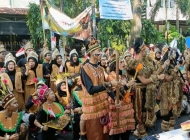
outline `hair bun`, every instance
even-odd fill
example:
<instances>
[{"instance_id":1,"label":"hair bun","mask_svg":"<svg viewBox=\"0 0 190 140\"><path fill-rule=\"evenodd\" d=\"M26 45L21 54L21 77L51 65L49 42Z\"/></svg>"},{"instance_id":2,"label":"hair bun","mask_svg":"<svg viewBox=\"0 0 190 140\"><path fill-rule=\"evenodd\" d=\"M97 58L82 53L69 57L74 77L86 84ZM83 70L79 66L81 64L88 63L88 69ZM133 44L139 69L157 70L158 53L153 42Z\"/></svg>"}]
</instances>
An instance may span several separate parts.
<instances>
[{"instance_id":1,"label":"hair bun","mask_svg":"<svg viewBox=\"0 0 190 140\"><path fill-rule=\"evenodd\" d=\"M142 46L143 42L142 38L138 37L139 38L135 38L134 43L134 47L133 47L135 52L138 53L140 52L140 47Z\"/></svg>"}]
</instances>

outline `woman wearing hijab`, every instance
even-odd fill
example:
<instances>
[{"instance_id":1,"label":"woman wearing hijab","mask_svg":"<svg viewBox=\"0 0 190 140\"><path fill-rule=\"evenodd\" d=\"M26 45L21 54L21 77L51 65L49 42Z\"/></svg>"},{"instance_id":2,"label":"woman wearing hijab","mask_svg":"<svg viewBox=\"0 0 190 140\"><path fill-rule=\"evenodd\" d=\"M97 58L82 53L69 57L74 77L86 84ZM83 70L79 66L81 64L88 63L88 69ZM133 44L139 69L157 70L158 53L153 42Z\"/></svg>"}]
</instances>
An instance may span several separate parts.
<instances>
[{"instance_id":1,"label":"woman wearing hijab","mask_svg":"<svg viewBox=\"0 0 190 140\"><path fill-rule=\"evenodd\" d=\"M20 73L18 68L17 70L16 68L16 64L15 59L10 52L5 58L5 69L6 67L5 73L1 73L0 76L2 79L6 79L7 81L7 83L11 92L13 92L13 93L15 97L18 102L18 109L20 110L24 110L25 108L24 96L23 83L23 79L21 71Z\"/></svg>"},{"instance_id":2,"label":"woman wearing hijab","mask_svg":"<svg viewBox=\"0 0 190 140\"><path fill-rule=\"evenodd\" d=\"M64 68L62 62L62 57L58 50L59 49L55 49L53 53L52 54L52 65L51 69L50 82L50 87L53 92L56 93L56 87L55 83L56 81L57 75L64 72Z\"/></svg>"},{"instance_id":3,"label":"woman wearing hijab","mask_svg":"<svg viewBox=\"0 0 190 140\"><path fill-rule=\"evenodd\" d=\"M41 78L42 80L43 76L43 68L42 64L38 64L38 55L34 52L32 51L28 54L27 59L27 64L25 64L25 70L23 74L23 77L25 81L26 79L25 86L25 102L27 102L27 101L29 97L29 96L33 94L35 90L35 82L34 80L37 76L37 78Z\"/></svg>"}]
</instances>

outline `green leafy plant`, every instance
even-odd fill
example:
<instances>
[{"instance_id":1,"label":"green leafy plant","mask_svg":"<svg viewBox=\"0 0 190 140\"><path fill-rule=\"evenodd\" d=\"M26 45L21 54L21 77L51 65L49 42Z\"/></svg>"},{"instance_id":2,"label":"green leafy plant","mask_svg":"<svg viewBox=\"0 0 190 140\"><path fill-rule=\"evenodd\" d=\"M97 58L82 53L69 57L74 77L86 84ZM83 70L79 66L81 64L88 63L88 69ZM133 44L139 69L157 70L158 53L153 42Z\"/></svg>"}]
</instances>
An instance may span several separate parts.
<instances>
[{"instance_id":1,"label":"green leafy plant","mask_svg":"<svg viewBox=\"0 0 190 140\"><path fill-rule=\"evenodd\" d=\"M141 37L145 40L143 41L147 44L160 42L164 42L165 40L164 41L164 37L163 33L161 33L158 31L150 20L142 20L142 28Z\"/></svg>"},{"instance_id":2,"label":"green leafy plant","mask_svg":"<svg viewBox=\"0 0 190 140\"><path fill-rule=\"evenodd\" d=\"M129 21L113 20L101 20L98 24L98 38L101 42L102 47L108 47L108 40L110 40L112 46L114 49L117 45L116 44L118 44L118 47L120 47L116 49L119 50L124 50L127 44L125 43L129 36L130 31L130 27L131 25ZM118 43L118 39L120 43L119 44Z\"/></svg>"},{"instance_id":3,"label":"green leafy plant","mask_svg":"<svg viewBox=\"0 0 190 140\"><path fill-rule=\"evenodd\" d=\"M168 37L168 43L169 43L175 38L177 38L178 44L177 46L180 51L183 52L185 49L185 38L177 31L176 27L170 24L169 23ZM166 31L166 27L165 26L164 31Z\"/></svg>"},{"instance_id":4,"label":"green leafy plant","mask_svg":"<svg viewBox=\"0 0 190 140\"><path fill-rule=\"evenodd\" d=\"M44 42L43 32L42 25L41 15L40 10L40 6L34 3L30 3L29 5L29 9L26 16L27 18L27 26L29 27L30 35L31 35L30 38L31 42L33 43L34 47L38 45L39 44L41 44L41 46ZM50 32L51 31L47 30L46 29L45 34L47 42L47 45L50 46Z\"/></svg>"}]
</instances>

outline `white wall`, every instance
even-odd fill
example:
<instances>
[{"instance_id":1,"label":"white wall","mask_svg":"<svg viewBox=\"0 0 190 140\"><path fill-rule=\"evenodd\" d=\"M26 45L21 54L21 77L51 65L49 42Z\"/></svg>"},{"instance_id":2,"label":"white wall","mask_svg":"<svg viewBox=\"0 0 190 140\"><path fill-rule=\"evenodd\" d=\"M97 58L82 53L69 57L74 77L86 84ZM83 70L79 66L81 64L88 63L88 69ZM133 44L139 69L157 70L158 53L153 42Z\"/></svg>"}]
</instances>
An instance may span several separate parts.
<instances>
[{"instance_id":1,"label":"white wall","mask_svg":"<svg viewBox=\"0 0 190 140\"><path fill-rule=\"evenodd\" d=\"M39 4L39 1L41 0L0 0L0 7L15 8L28 8L29 3L34 3Z\"/></svg>"},{"instance_id":2,"label":"white wall","mask_svg":"<svg viewBox=\"0 0 190 140\"><path fill-rule=\"evenodd\" d=\"M163 8L166 6L164 6L160 8L155 17L155 21L162 21L166 20L166 8ZM167 19L170 20L176 20L176 3L175 6L172 8L167 8ZM148 0L147 3L148 7L147 8L147 13L146 11L147 15L147 19L150 19L151 18L150 15L152 11L151 11L153 7L150 6L150 4L151 0ZM179 12L179 20L183 20L184 21L188 19L189 18L188 16L184 16L183 13L182 15L180 9ZM156 0L152 0L152 3L156 2L154 1Z\"/></svg>"}]
</instances>

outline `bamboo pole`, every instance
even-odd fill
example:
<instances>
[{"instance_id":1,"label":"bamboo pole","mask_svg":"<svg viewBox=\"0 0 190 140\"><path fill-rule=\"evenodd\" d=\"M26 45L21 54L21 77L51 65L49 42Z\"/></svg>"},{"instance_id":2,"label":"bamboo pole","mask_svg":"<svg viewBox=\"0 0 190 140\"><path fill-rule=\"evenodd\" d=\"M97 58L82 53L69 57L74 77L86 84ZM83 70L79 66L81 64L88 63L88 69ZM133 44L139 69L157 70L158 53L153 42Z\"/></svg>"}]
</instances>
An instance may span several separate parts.
<instances>
[{"instance_id":1,"label":"bamboo pole","mask_svg":"<svg viewBox=\"0 0 190 140\"><path fill-rule=\"evenodd\" d=\"M92 27L93 37L96 38L96 21L95 8L95 0L92 0Z\"/></svg>"},{"instance_id":2,"label":"bamboo pole","mask_svg":"<svg viewBox=\"0 0 190 140\"><path fill-rule=\"evenodd\" d=\"M43 20L42 22L43 35L44 44L46 44L46 40L45 31L43 28ZM43 11L42 6L43 1L40 0L40 5L41 17L43 19L42 16L43 18L42 11L43 13L42 9Z\"/></svg>"},{"instance_id":3,"label":"bamboo pole","mask_svg":"<svg viewBox=\"0 0 190 140\"><path fill-rule=\"evenodd\" d=\"M116 52L116 81L119 81L119 53L117 49ZM119 87L116 87L116 104L119 104L119 91L120 93ZM116 112L117 114L117 127L119 127L120 126L119 121L119 109L118 107L116 111L118 112Z\"/></svg>"}]
</instances>

